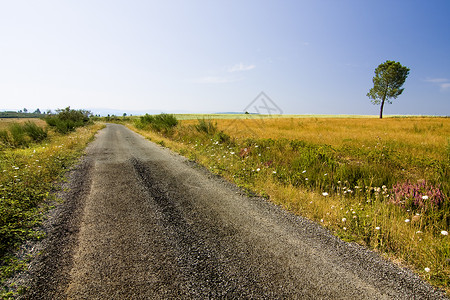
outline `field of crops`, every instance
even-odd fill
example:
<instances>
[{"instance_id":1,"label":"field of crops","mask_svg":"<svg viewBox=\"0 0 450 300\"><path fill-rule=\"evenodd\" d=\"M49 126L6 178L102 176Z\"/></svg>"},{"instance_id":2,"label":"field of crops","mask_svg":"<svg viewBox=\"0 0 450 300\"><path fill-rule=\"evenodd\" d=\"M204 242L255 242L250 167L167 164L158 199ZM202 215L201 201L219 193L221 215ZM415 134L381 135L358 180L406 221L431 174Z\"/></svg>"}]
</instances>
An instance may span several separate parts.
<instances>
[{"instance_id":1,"label":"field of crops","mask_svg":"<svg viewBox=\"0 0 450 300\"><path fill-rule=\"evenodd\" d=\"M429 281L447 289L450 282L450 243L448 235L450 227L450 118L429 118L413 117L384 119L357 117L334 118L326 117L306 117L260 118L254 115L249 118L220 118L214 119L210 116L197 116L190 118L183 115L177 125L157 130L136 120L134 124L141 129L130 126L152 140L173 149L246 189L251 194L255 193L267 197L273 202L299 214L321 223L347 241L356 242L376 250L398 262L407 265Z\"/></svg>"}]
</instances>

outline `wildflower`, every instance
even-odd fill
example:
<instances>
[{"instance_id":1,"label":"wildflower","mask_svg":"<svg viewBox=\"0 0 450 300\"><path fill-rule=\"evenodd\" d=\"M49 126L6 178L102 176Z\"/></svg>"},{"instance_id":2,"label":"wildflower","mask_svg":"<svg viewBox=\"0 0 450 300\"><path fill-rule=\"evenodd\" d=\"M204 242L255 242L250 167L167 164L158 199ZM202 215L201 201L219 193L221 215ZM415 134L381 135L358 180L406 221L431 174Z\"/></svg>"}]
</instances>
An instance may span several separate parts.
<instances>
[{"instance_id":1,"label":"wildflower","mask_svg":"<svg viewBox=\"0 0 450 300\"><path fill-rule=\"evenodd\" d=\"M256 171L259 172L260 170L260 168L257 168Z\"/></svg>"},{"instance_id":2,"label":"wildflower","mask_svg":"<svg viewBox=\"0 0 450 300\"><path fill-rule=\"evenodd\" d=\"M275 174L278 172L274 171L271 173Z\"/></svg>"},{"instance_id":3,"label":"wildflower","mask_svg":"<svg viewBox=\"0 0 450 300\"><path fill-rule=\"evenodd\" d=\"M325 221L322 219L319 221L323 223Z\"/></svg>"},{"instance_id":4,"label":"wildflower","mask_svg":"<svg viewBox=\"0 0 450 300\"><path fill-rule=\"evenodd\" d=\"M429 198L427 197L429 196L426 195L422 196L423 201L424 200L427 200Z\"/></svg>"},{"instance_id":5,"label":"wildflower","mask_svg":"<svg viewBox=\"0 0 450 300\"><path fill-rule=\"evenodd\" d=\"M305 178L306 181L308 181L308 178Z\"/></svg>"},{"instance_id":6,"label":"wildflower","mask_svg":"<svg viewBox=\"0 0 450 300\"><path fill-rule=\"evenodd\" d=\"M347 219L346 218L342 218L342 222L345 222Z\"/></svg>"},{"instance_id":7,"label":"wildflower","mask_svg":"<svg viewBox=\"0 0 450 300\"><path fill-rule=\"evenodd\" d=\"M323 196L327 196L330 195L326 192L323 192L322 194Z\"/></svg>"},{"instance_id":8,"label":"wildflower","mask_svg":"<svg viewBox=\"0 0 450 300\"><path fill-rule=\"evenodd\" d=\"M348 229L345 227L343 227L344 232L346 230Z\"/></svg>"},{"instance_id":9,"label":"wildflower","mask_svg":"<svg viewBox=\"0 0 450 300\"><path fill-rule=\"evenodd\" d=\"M448 232L444 230L440 232L442 233L441 234L445 236L449 235L448 234Z\"/></svg>"},{"instance_id":10,"label":"wildflower","mask_svg":"<svg viewBox=\"0 0 450 300\"><path fill-rule=\"evenodd\" d=\"M416 234L421 234L423 232L421 231L417 231Z\"/></svg>"},{"instance_id":11,"label":"wildflower","mask_svg":"<svg viewBox=\"0 0 450 300\"><path fill-rule=\"evenodd\" d=\"M325 173L324 176L327 176L329 174Z\"/></svg>"},{"instance_id":12,"label":"wildflower","mask_svg":"<svg viewBox=\"0 0 450 300\"><path fill-rule=\"evenodd\" d=\"M410 219L405 219L405 223L409 223L410 221Z\"/></svg>"},{"instance_id":13,"label":"wildflower","mask_svg":"<svg viewBox=\"0 0 450 300\"><path fill-rule=\"evenodd\" d=\"M380 227L378 226L374 228L376 229L374 230L380 230Z\"/></svg>"},{"instance_id":14,"label":"wildflower","mask_svg":"<svg viewBox=\"0 0 450 300\"><path fill-rule=\"evenodd\" d=\"M305 170L303 171L302 172L302 173L306 173L306 170Z\"/></svg>"},{"instance_id":15,"label":"wildflower","mask_svg":"<svg viewBox=\"0 0 450 300\"><path fill-rule=\"evenodd\" d=\"M430 272L430 268L426 267L424 268L425 272Z\"/></svg>"}]
</instances>

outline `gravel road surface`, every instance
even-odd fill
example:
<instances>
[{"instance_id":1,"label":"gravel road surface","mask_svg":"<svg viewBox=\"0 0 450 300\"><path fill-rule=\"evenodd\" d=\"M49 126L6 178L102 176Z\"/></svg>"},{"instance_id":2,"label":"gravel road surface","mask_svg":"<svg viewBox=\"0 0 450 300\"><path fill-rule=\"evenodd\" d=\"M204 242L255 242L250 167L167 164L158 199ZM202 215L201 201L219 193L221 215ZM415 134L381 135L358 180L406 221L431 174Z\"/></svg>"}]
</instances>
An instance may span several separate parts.
<instances>
[{"instance_id":1,"label":"gravel road surface","mask_svg":"<svg viewBox=\"0 0 450 300\"><path fill-rule=\"evenodd\" d=\"M357 245L341 241L316 224L286 212L263 199L245 196L241 190L183 158L147 140L121 125L109 124L88 147L85 158L69 177L68 190L60 195L66 200L52 212L46 225L48 237L42 246L42 252L30 266L29 290L23 299L299 299L440 299L442 295L409 271L398 267Z\"/></svg>"}]
</instances>

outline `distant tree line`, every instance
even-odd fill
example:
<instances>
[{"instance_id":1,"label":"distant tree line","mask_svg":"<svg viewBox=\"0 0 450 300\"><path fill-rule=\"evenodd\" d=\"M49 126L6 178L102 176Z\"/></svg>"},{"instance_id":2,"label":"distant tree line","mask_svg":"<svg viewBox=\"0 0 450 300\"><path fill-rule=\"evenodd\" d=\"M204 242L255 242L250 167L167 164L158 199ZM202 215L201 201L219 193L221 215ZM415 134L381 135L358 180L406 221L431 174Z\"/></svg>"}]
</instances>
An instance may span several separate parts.
<instances>
[{"instance_id":1,"label":"distant tree line","mask_svg":"<svg viewBox=\"0 0 450 300\"><path fill-rule=\"evenodd\" d=\"M40 109L38 108L33 112L29 112L27 108L22 109L24 110L14 111L8 111L0 112L0 118L40 118L44 116L42 115L46 115L46 111L42 113ZM47 113L51 113L50 109Z\"/></svg>"}]
</instances>

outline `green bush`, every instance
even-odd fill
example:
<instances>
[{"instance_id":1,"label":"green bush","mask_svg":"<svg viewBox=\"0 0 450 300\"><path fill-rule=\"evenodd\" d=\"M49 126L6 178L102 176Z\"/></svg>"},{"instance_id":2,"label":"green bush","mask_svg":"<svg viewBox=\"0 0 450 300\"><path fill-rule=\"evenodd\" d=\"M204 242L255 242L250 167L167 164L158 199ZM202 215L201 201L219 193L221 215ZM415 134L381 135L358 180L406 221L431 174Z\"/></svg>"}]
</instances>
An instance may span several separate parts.
<instances>
[{"instance_id":1,"label":"green bush","mask_svg":"<svg viewBox=\"0 0 450 300\"><path fill-rule=\"evenodd\" d=\"M163 113L158 115L152 115L146 114L140 117L139 121L135 122L136 127L142 129L149 127L156 131L160 132L169 133L174 127L178 125L178 121L173 114L167 114Z\"/></svg>"},{"instance_id":2,"label":"green bush","mask_svg":"<svg viewBox=\"0 0 450 300\"><path fill-rule=\"evenodd\" d=\"M91 123L90 116L92 115L91 112L84 110L74 110L69 107L63 109L58 109L56 114L52 115L48 115L44 119L49 126L55 128L56 131L60 133L65 134L75 130L77 127L81 127Z\"/></svg>"},{"instance_id":3,"label":"green bush","mask_svg":"<svg viewBox=\"0 0 450 300\"><path fill-rule=\"evenodd\" d=\"M212 135L216 133L218 129L217 127L217 123L213 123L211 120L199 119L198 120L198 124L195 125L196 130L201 133L204 133L208 135Z\"/></svg>"}]
</instances>

